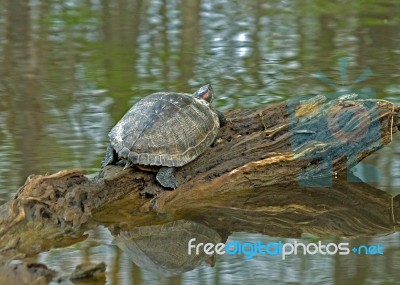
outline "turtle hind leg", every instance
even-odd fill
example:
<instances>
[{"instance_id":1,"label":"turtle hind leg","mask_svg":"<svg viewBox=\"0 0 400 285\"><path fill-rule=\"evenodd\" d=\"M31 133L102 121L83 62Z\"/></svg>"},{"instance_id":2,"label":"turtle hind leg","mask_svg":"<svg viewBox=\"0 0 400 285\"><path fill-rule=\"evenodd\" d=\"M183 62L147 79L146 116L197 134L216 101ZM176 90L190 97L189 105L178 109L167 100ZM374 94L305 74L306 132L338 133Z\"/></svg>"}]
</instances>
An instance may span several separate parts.
<instances>
[{"instance_id":1,"label":"turtle hind leg","mask_svg":"<svg viewBox=\"0 0 400 285\"><path fill-rule=\"evenodd\" d=\"M111 145L110 143L107 148L105 156L103 160L102 161L102 168L103 168L108 165L115 164L118 160L118 156L116 152Z\"/></svg>"},{"instance_id":2,"label":"turtle hind leg","mask_svg":"<svg viewBox=\"0 0 400 285\"><path fill-rule=\"evenodd\" d=\"M158 172L156 176L156 180L165 188L169 188L176 189L179 185L177 179L173 176L175 169L174 167L161 167Z\"/></svg>"}]
</instances>

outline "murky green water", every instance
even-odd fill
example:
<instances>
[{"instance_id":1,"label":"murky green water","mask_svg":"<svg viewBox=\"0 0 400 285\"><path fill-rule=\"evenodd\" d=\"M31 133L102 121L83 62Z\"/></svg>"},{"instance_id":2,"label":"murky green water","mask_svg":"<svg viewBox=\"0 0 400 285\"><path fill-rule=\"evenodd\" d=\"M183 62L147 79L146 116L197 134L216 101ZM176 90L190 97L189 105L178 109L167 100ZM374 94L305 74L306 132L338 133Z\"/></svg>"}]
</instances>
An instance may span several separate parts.
<instances>
[{"instance_id":1,"label":"murky green water","mask_svg":"<svg viewBox=\"0 0 400 285\"><path fill-rule=\"evenodd\" d=\"M192 92L205 83L212 83L217 98L215 104L220 110L254 107L299 96L329 93L348 88L359 90L373 87L376 97L400 104L400 4L397 0L333 1L227 1L223 0L161 1L146 0L118 1L101 0L71 1L0 0L0 198L8 199L30 174L52 172L67 168L81 167L94 172L98 170L106 145L108 131L131 106L142 97L158 90ZM107 284L387 284L398 284L400 261L398 235L363 238L354 243L379 242L387 249L383 256L363 256L356 258L340 256L297 256L284 261L274 257L258 256L247 262L243 257L219 256L214 268L202 267L167 279L138 269L118 248L109 245L107 230L101 228L92 232L89 241L70 248L57 250L39 257L51 266L68 269L81 259L103 260L108 264ZM400 137L396 135L392 143L365 161L381 170L381 179L375 186L394 195L400 194ZM261 237L251 234L236 234L229 238L250 241L260 238L279 241L279 237ZM337 62L341 58L347 59L347 70ZM323 73L331 80L330 84L318 75ZM331 237L336 243L339 237Z\"/></svg>"}]
</instances>

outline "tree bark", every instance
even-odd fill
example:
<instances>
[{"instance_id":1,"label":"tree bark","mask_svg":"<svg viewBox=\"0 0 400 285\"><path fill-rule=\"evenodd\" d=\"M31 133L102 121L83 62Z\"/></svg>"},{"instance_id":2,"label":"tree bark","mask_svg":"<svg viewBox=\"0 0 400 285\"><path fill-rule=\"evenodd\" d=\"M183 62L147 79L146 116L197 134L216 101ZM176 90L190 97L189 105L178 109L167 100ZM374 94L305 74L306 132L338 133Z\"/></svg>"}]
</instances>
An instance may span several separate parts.
<instances>
[{"instance_id":1,"label":"tree bark","mask_svg":"<svg viewBox=\"0 0 400 285\"><path fill-rule=\"evenodd\" d=\"M0 207L0 250L3 260L20 256L31 256L48 249L74 243L85 238L84 231L102 223L112 228L127 220L137 226L161 223L157 215L163 214L170 219L190 219L203 222L217 230L224 239L233 231L244 231L283 236L297 237L306 232L321 236L326 235L357 236L392 231L398 220L399 214L397 199L364 183L348 183L346 170L393 140L393 134L400 126L400 108L385 100L352 100L344 98L329 100L321 95L307 100L268 105L257 110L244 110L232 111L225 113L228 123L221 128L214 145L194 161L178 169L175 173L180 185L175 191L167 191L159 186L155 180L155 173L132 168L127 169L117 166L107 166L89 179L83 169L65 170L51 175L31 175L11 200ZM320 181L329 181L333 181L330 187L316 187ZM320 179L302 188L301 182L312 180L316 177Z\"/></svg>"}]
</instances>

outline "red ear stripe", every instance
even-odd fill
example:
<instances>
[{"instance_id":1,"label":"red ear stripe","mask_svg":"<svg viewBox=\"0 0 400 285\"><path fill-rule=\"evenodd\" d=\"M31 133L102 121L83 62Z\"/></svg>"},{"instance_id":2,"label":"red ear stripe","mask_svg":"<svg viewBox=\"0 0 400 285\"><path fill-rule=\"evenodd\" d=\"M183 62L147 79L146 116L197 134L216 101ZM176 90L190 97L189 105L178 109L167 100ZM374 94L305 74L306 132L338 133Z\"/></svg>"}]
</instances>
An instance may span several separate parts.
<instances>
[{"instance_id":1,"label":"red ear stripe","mask_svg":"<svg viewBox=\"0 0 400 285\"><path fill-rule=\"evenodd\" d=\"M204 94L202 97L205 101L209 101L209 91L208 91L205 93Z\"/></svg>"}]
</instances>

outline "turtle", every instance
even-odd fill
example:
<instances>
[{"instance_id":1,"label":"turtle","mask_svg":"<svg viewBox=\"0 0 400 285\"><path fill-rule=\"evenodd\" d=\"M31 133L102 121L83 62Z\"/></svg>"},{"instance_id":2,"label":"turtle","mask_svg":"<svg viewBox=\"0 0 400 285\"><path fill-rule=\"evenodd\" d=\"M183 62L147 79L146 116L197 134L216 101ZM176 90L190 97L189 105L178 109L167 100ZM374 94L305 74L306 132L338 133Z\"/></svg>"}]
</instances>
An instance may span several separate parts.
<instances>
[{"instance_id":1,"label":"turtle","mask_svg":"<svg viewBox=\"0 0 400 285\"><path fill-rule=\"evenodd\" d=\"M171 92L159 92L148 95L135 104L131 108L111 130L108 135L110 140L102 166L104 167L122 160L127 168L132 165L150 167L158 166L156 179L163 188L176 188L180 185L174 175L175 167L180 167L194 160L206 150L215 140L219 129L226 121L222 113L211 108L214 94L211 84L206 84L192 94Z\"/></svg>"}]
</instances>

